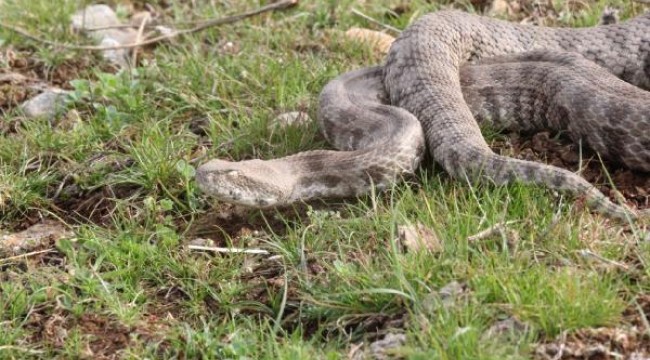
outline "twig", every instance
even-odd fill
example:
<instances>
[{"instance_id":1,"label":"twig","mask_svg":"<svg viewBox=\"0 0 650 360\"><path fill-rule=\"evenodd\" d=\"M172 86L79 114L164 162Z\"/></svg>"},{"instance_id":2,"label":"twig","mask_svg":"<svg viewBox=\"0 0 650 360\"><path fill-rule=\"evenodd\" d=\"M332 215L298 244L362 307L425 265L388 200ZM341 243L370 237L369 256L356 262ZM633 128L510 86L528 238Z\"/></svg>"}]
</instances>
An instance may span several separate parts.
<instances>
[{"instance_id":1,"label":"twig","mask_svg":"<svg viewBox=\"0 0 650 360\"><path fill-rule=\"evenodd\" d=\"M92 27L84 27L82 31L88 32L92 32L105 30L120 29L134 29L139 27L139 24L129 23L122 24L118 24L102 26ZM154 29L160 26L170 27L175 26L175 27L190 26L196 26L211 20L196 20L194 21L184 21L178 22L171 24L162 23L158 24L146 24L144 27L147 29ZM154 12L150 10L149 13Z\"/></svg>"},{"instance_id":2,"label":"twig","mask_svg":"<svg viewBox=\"0 0 650 360\"><path fill-rule=\"evenodd\" d=\"M507 229L507 226L516 223L516 221L510 221L506 222L501 222L494 225L474 235L468 237L467 240L469 242L473 242L485 239L497 234L501 233L503 230Z\"/></svg>"},{"instance_id":3,"label":"twig","mask_svg":"<svg viewBox=\"0 0 650 360\"><path fill-rule=\"evenodd\" d=\"M584 258L589 258L594 259L602 263L621 269L626 271L630 270L629 266L623 263L608 259L598 254L586 249L584 249L577 252Z\"/></svg>"},{"instance_id":4,"label":"twig","mask_svg":"<svg viewBox=\"0 0 650 360\"><path fill-rule=\"evenodd\" d=\"M351 9L352 13L360 17L364 18L364 19L387 29L396 33L396 34L400 34L401 30L389 25L382 23L379 21L367 15L356 9Z\"/></svg>"},{"instance_id":5,"label":"twig","mask_svg":"<svg viewBox=\"0 0 650 360\"><path fill-rule=\"evenodd\" d=\"M638 312L640 316L639 317L642 323L644 328L644 332L646 335L650 334L650 323L648 320L644 310L638 300L638 298L636 298L634 302L635 307Z\"/></svg>"},{"instance_id":6,"label":"twig","mask_svg":"<svg viewBox=\"0 0 650 360\"><path fill-rule=\"evenodd\" d=\"M176 37L201 31L211 27L227 24L234 23L243 19L271 11L279 10L291 7L297 4L299 0L284 0L258 8L254 10L233 16L209 20L189 29L181 30L139 42L128 44L113 46L88 46L60 43L41 38L30 33L22 28L6 24L0 21L0 27L14 32L32 40L49 45L66 49L76 50L99 51L125 49L149 45Z\"/></svg>"},{"instance_id":7,"label":"twig","mask_svg":"<svg viewBox=\"0 0 650 360\"><path fill-rule=\"evenodd\" d=\"M46 249L37 251L30 252L9 257L3 258L0 259L0 263L6 263L19 259L41 254L53 252L56 250L51 248L50 249Z\"/></svg>"},{"instance_id":8,"label":"twig","mask_svg":"<svg viewBox=\"0 0 650 360\"><path fill-rule=\"evenodd\" d=\"M222 253L235 253L256 254L267 255L271 253L265 250L259 249L253 249L233 248L215 247L211 247L196 245L188 245L188 249L193 250L206 251L210 251Z\"/></svg>"},{"instance_id":9,"label":"twig","mask_svg":"<svg viewBox=\"0 0 650 360\"><path fill-rule=\"evenodd\" d=\"M136 43L140 42L142 38L145 27L145 25L149 22L150 18L150 17L149 13L146 13L146 14L143 18L137 31L137 34L135 40ZM131 64L134 66L137 64L138 49L137 47L133 49L132 60Z\"/></svg>"},{"instance_id":10,"label":"twig","mask_svg":"<svg viewBox=\"0 0 650 360\"><path fill-rule=\"evenodd\" d=\"M18 351L22 352L36 355L37 354L43 354L44 352L45 351L32 349L17 346L9 345L2 345L4 346L0 346L0 352L7 351Z\"/></svg>"},{"instance_id":11,"label":"twig","mask_svg":"<svg viewBox=\"0 0 650 360\"><path fill-rule=\"evenodd\" d=\"M120 29L132 29L140 27L138 26L140 25L132 24L118 24L116 25L111 25L95 27L87 27L83 28L83 31L88 32L92 32L105 30ZM144 25L144 27L148 29L155 28L159 25L146 24L148 25Z\"/></svg>"}]
</instances>

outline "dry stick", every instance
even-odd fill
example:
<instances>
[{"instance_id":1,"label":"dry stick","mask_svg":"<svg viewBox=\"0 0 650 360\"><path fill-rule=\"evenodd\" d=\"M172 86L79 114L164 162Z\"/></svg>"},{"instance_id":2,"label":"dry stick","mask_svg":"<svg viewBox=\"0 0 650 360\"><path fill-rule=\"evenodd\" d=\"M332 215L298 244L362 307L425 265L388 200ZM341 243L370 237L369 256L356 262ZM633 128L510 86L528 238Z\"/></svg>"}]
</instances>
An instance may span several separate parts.
<instances>
[{"instance_id":1,"label":"dry stick","mask_svg":"<svg viewBox=\"0 0 650 360\"><path fill-rule=\"evenodd\" d=\"M593 259L605 264L621 269L626 271L630 270L629 266L623 263L608 259L600 255L589 250L584 249L577 252L584 258L588 258Z\"/></svg>"},{"instance_id":2,"label":"dry stick","mask_svg":"<svg viewBox=\"0 0 650 360\"><path fill-rule=\"evenodd\" d=\"M117 24L115 25L111 25L95 27L85 27L82 31L88 32L92 32L105 30L118 29L131 29L139 27L139 25L129 24ZM143 26L148 29L154 28L154 29L159 25L147 24ZM196 24L197 22L193 23Z\"/></svg>"},{"instance_id":3,"label":"dry stick","mask_svg":"<svg viewBox=\"0 0 650 360\"><path fill-rule=\"evenodd\" d=\"M194 27L189 29L180 30L169 34L156 37L140 42L129 44L113 46L87 46L59 43L38 37L19 27L17 27L0 22L0 28L4 28L19 34L29 39L49 45L66 49L76 50L99 51L125 49L148 45L179 36L198 32L211 27L227 24L234 23L243 19L267 12L291 7L297 4L299 0L285 0L279 2L267 5L251 11L236 15L222 18L209 20Z\"/></svg>"},{"instance_id":4,"label":"dry stick","mask_svg":"<svg viewBox=\"0 0 650 360\"><path fill-rule=\"evenodd\" d=\"M46 351L31 349L25 347L21 347L12 345L2 345L4 346L0 346L0 352L2 352L5 350L9 350L18 351L22 352L36 355L37 354L42 354Z\"/></svg>"},{"instance_id":5,"label":"dry stick","mask_svg":"<svg viewBox=\"0 0 650 360\"><path fill-rule=\"evenodd\" d=\"M204 251L208 251L222 253L235 253L254 254L267 255L271 252L261 249L254 249L234 248L216 247L212 247L196 245L187 245L188 249L193 250Z\"/></svg>"},{"instance_id":6,"label":"dry stick","mask_svg":"<svg viewBox=\"0 0 650 360\"><path fill-rule=\"evenodd\" d=\"M485 239L497 234L501 233L501 231L506 230L508 225L516 223L518 221L508 221L506 222L500 222L474 235L468 236L467 241L470 242L474 242Z\"/></svg>"},{"instance_id":7,"label":"dry stick","mask_svg":"<svg viewBox=\"0 0 650 360\"><path fill-rule=\"evenodd\" d=\"M46 249L37 251L30 252L17 255L4 258L0 258L0 264L5 264L15 260L25 258L36 255L53 252L57 250L51 248L50 249Z\"/></svg>"},{"instance_id":8,"label":"dry stick","mask_svg":"<svg viewBox=\"0 0 650 360\"><path fill-rule=\"evenodd\" d=\"M141 41L145 27L146 23L150 21L150 16L147 12L147 14L142 20L139 27L135 40L136 43ZM131 65L132 63L134 67L137 64L138 48L139 47L137 47L133 49L132 60Z\"/></svg>"},{"instance_id":9,"label":"dry stick","mask_svg":"<svg viewBox=\"0 0 650 360\"><path fill-rule=\"evenodd\" d=\"M396 33L396 34L400 34L401 30L389 25L383 23L367 15L356 9L351 9L352 13L367 20L368 21L392 31Z\"/></svg>"},{"instance_id":10,"label":"dry stick","mask_svg":"<svg viewBox=\"0 0 650 360\"><path fill-rule=\"evenodd\" d=\"M119 24L102 26L92 27L85 27L82 31L88 32L92 32L104 30L119 29L132 29L140 27L138 24L128 23L123 24ZM171 28L169 27L173 26L196 26L199 24L204 24L206 20L198 20L194 21L189 21L177 22L173 24L159 23L161 24L146 24L145 27L147 29L154 29L160 26Z\"/></svg>"}]
</instances>

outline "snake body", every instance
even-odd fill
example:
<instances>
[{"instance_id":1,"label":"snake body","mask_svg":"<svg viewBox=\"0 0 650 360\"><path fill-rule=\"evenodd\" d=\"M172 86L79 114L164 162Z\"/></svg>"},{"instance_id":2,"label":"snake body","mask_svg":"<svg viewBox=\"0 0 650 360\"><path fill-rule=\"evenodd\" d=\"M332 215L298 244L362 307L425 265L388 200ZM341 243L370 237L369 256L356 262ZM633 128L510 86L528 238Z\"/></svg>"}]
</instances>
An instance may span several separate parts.
<instances>
[{"instance_id":1,"label":"snake body","mask_svg":"<svg viewBox=\"0 0 650 360\"><path fill-rule=\"evenodd\" d=\"M256 207L276 206L318 197L348 197L366 193L374 187L384 188L415 172L427 148L435 161L454 177L472 182L487 181L499 184L521 181L583 196L593 210L615 218L635 219L637 214L623 206L614 204L591 184L575 173L557 167L497 155L489 148L480 131L479 122L487 122L496 127L527 131L546 129L568 132L573 139L584 142L603 157L619 162L632 169L650 172L650 93L643 90L650 88L650 14L645 14L624 23L580 29L552 28L521 25L456 11L441 11L424 16L408 27L392 45L385 64L343 74L326 85L319 98L318 121L325 137L339 151L309 151L278 159L234 162L211 160L197 169L196 183L205 192L225 201Z\"/></svg>"}]
</instances>

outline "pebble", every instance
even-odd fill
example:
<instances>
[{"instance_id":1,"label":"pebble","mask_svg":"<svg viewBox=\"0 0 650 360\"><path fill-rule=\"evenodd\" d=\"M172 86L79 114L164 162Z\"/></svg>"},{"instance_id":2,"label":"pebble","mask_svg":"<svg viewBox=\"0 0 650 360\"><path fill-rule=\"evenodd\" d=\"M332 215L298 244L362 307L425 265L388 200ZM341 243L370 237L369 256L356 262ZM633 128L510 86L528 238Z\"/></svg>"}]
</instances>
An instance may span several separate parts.
<instances>
[{"instance_id":1,"label":"pebble","mask_svg":"<svg viewBox=\"0 0 650 360\"><path fill-rule=\"evenodd\" d=\"M78 31L86 32L102 46L112 46L127 45L136 42L137 36L137 30L130 28L113 28L91 31L89 29L123 25L113 10L113 9L106 5L91 5L79 11L72 16L72 28ZM130 49L113 49L104 51L103 55L107 60L121 68L129 66L129 59Z\"/></svg>"},{"instance_id":2,"label":"pebble","mask_svg":"<svg viewBox=\"0 0 650 360\"><path fill-rule=\"evenodd\" d=\"M68 91L63 90L56 88L50 88L26 101L20 106L25 116L30 118L45 117L51 118L64 108L64 101Z\"/></svg>"}]
</instances>

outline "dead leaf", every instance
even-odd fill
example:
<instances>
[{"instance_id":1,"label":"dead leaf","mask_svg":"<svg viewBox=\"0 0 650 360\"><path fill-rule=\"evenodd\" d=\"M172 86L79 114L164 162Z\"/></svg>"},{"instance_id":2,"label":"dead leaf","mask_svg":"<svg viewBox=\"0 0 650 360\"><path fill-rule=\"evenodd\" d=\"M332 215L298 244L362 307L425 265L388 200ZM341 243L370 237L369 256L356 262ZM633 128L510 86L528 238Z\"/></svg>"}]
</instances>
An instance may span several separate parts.
<instances>
[{"instance_id":1,"label":"dead leaf","mask_svg":"<svg viewBox=\"0 0 650 360\"><path fill-rule=\"evenodd\" d=\"M514 317L509 317L502 320L497 321L484 332L481 338L484 340L492 340L498 338L503 338L503 337L515 339L521 338L524 334L529 329L529 325L520 321Z\"/></svg>"},{"instance_id":2,"label":"dead leaf","mask_svg":"<svg viewBox=\"0 0 650 360\"><path fill-rule=\"evenodd\" d=\"M43 327L43 337L49 342L57 346L63 346L67 337L68 332L64 325L65 325L65 318L58 314L53 314L45 323Z\"/></svg>"},{"instance_id":3,"label":"dead leaf","mask_svg":"<svg viewBox=\"0 0 650 360\"><path fill-rule=\"evenodd\" d=\"M491 16L499 15L500 16L507 16L512 15L511 12L509 4L507 0L494 0L488 12Z\"/></svg>"},{"instance_id":4,"label":"dead leaf","mask_svg":"<svg viewBox=\"0 0 650 360\"><path fill-rule=\"evenodd\" d=\"M0 83L5 83L5 82L13 84L22 83L26 82L28 79L27 77L19 73L9 72L11 73L1 73L0 76Z\"/></svg>"},{"instance_id":5,"label":"dead leaf","mask_svg":"<svg viewBox=\"0 0 650 360\"><path fill-rule=\"evenodd\" d=\"M347 358L349 360L363 360L367 357L363 349L363 343L356 343L358 344L353 344L350 346L350 350L348 351Z\"/></svg>"},{"instance_id":6,"label":"dead leaf","mask_svg":"<svg viewBox=\"0 0 650 360\"><path fill-rule=\"evenodd\" d=\"M418 222L416 225L400 225L397 227L398 239L405 248L409 251L427 251L433 253L440 253L443 249L442 245L437 235L433 229L429 228Z\"/></svg>"},{"instance_id":7,"label":"dead leaf","mask_svg":"<svg viewBox=\"0 0 650 360\"><path fill-rule=\"evenodd\" d=\"M395 38L387 34L380 32L367 29L353 27L348 30L345 34L347 38L353 40L361 42L366 43L372 46L374 50L380 53L386 54L389 50L391 45L395 39Z\"/></svg>"},{"instance_id":8,"label":"dead leaf","mask_svg":"<svg viewBox=\"0 0 650 360\"><path fill-rule=\"evenodd\" d=\"M291 126L302 126L311 123L312 121L308 114L304 112L295 111L283 113L277 116L269 123L268 127L269 129L278 128L285 128Z\"/></svg>"},{"instance_id":9,"label":"dead leaf","mask_svg":"<svg viewBox=\"0 0 650 360\"><path fill-rule=\"evenodd\" d=\"M445 308L451 308L461 300L469 295L470 291L467 285L454 280L444 286L437 291L433 291L425 296L422 303L425 310L430 313L434 313L440 309L440 307Z\"/></svg>"},{"instance_id":10,"label":"dead leaf","mask_svg":"<svg viewBox=\"0 0 650 360\"><path fill-rule=\"evenodd\" d=\"M444 303L452 302L468 291L467 286L456 281L451 281L439 290L438 294L443 302Z\"/></svg>"}]
</instances>

